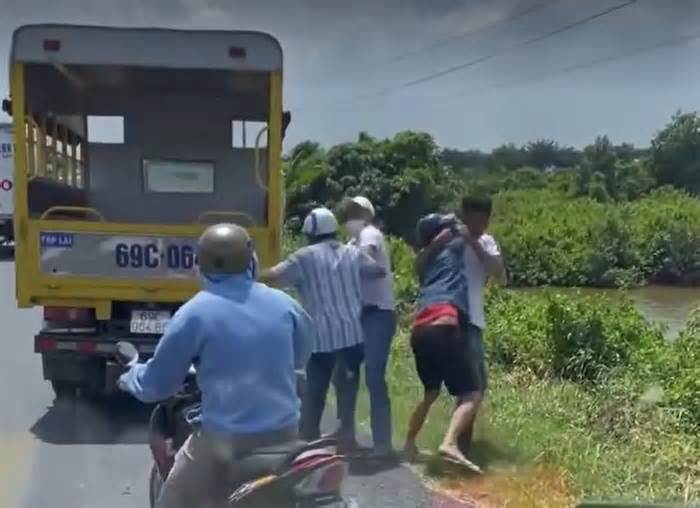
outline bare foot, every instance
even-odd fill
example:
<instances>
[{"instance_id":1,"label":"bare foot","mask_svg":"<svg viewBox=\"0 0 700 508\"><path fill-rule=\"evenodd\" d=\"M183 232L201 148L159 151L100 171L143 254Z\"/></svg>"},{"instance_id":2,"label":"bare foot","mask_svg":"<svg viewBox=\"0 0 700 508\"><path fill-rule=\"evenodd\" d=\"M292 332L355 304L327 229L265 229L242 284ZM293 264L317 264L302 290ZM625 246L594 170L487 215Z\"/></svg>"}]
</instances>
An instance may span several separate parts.
<instances>
[{"instance_id":1,"label":"bare foot","mask_svg":"<svg viewBox=\"0 0 700 508\"><path fill-rule=\"evenodd\" d=\"M402 454L403 459L407 462L411 463L415 462L418 455L418 450L415 444L406 444L403 449Z\"/></svg>"},{"instance_id":2,"label":"bare foot","mask_svg":"<svg viewBox=\"0 0 700 508\"><path fill-rule=\"evenodd\" d=\"M438 450L438 454L445 460L454 464L462 466L477 474L482 474L483 472L480 467L467 459L461 452L457 446L442 444Z\"/></svg>"}]
</instances>

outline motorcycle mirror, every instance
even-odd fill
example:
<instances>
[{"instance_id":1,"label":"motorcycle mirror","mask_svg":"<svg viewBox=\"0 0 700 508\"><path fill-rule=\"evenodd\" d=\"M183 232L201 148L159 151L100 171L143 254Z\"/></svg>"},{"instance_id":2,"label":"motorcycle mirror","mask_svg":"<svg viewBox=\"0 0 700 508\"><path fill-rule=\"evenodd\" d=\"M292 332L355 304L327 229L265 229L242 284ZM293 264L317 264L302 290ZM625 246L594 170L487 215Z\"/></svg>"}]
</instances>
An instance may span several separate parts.
<instances>
[{"instance_id":1,"label":"motorcycle mirror","mask_svg":"<svg viewBox=\"0 0 700 508\"><path fill-rule=\"evenodd\" d=\"M121 341L116 344L116 352L115 356L117 361L121 366L125 367L129 366L138 361L139 358L139 354L137 349L131 342Z\"/></svg>"}]
</instances>

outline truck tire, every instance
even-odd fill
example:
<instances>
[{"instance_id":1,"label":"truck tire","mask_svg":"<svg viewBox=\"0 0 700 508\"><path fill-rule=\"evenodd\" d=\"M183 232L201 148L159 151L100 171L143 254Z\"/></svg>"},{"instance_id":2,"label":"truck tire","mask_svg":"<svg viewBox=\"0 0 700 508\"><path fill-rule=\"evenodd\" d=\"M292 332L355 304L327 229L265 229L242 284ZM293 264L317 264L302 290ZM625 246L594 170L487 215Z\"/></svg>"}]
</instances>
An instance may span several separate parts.
<instances>
[{"instance_id":1,"label":"truck tire","mask_svg":"<svg viewBox=\"0 0 700 508\"><path fill-rule=\"evenodd\" d=\"M76 387L73 383L64 381L52 380L51 381L52 386L56 399L68 399L75 398L76 394Z\"/></svg>"}]
</instances>

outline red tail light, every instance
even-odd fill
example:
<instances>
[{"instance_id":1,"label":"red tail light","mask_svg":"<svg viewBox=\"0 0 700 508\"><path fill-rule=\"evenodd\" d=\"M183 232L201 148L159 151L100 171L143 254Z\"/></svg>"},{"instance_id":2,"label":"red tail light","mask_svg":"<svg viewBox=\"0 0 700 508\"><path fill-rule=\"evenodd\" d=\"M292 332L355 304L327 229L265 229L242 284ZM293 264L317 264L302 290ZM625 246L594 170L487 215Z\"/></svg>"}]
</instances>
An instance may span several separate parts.
<instances>
[{"instance_id":1,"label":"red tail light","mask_svg":"<svg viewBox=\"0 0 700 508\"><path fill-rule=\"evenodd\" d=\"M51 351L56 349L56 341L50 338L38 337L35 342L35 351L40 352Z\"/></svg>"},{"instance_id":2,"label":"red tail light","mask_svg":"<svg viewBox=\"0 0 700 508\"><path fill-rule=\"evenodd\" d=\"M94 310L87 308L57 307L44 307L44 320L51 322L80 322L82 323L94 321Z\"/></svg>"},{"instance_id":3,"label":"red tail light","mask_svg":"<svg viewBox=\"0 0 700 508\"><path fill-rule=\"evenodd\" d=\"M51 52L56 52L60 51L61 45L61 44L60 40L52 39L48 39L43 41L43 47L44 51Z\"/></svg>"},{"instance_id":4,"label":"red tail light","mask_svg":"<svg viewBox=\"0 0 700 508\"><path fill-rule=\"evenodd\" d=\"M346 465L340 462L335 463L322 469L322 474L317 484L318 490L322 492L334 492L340 490L347 471Z\"/></svg>"}]
</instances>

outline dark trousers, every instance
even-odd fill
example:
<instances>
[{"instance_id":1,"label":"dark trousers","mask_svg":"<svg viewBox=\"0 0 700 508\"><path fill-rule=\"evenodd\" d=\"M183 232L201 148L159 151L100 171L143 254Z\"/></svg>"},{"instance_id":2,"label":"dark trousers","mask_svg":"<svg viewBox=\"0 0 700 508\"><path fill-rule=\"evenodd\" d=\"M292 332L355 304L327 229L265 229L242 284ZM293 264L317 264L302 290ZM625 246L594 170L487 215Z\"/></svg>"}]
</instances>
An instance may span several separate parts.
<instances>
[{"instance_id":1,"label":"dark trousers","mask_svg":"<svg viewBox=\"0 0 700 508\"><path fill-rule=\"evenodd\" d=\"M338 412L341 417L340 439L355 440L355 413L359 383L360 369L364 355L364 348L362 343L354 346L332 352L312 353L306 368L306 387L304 396L302 400L300 431L302 439L309 441L317 439L321 437L320 426L328 390L336 365L340 369L337 375L336 389Z\"/></svg>"}]
</instances>

